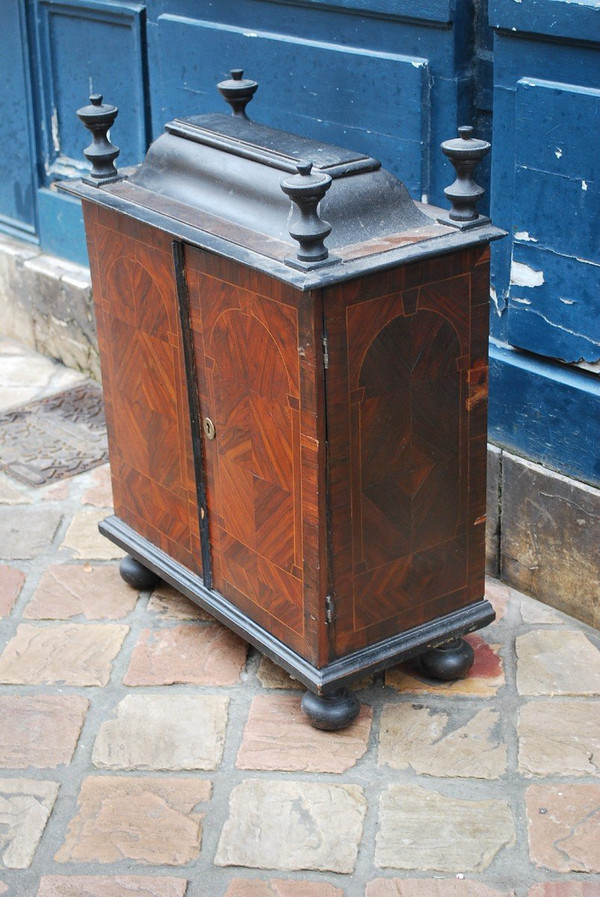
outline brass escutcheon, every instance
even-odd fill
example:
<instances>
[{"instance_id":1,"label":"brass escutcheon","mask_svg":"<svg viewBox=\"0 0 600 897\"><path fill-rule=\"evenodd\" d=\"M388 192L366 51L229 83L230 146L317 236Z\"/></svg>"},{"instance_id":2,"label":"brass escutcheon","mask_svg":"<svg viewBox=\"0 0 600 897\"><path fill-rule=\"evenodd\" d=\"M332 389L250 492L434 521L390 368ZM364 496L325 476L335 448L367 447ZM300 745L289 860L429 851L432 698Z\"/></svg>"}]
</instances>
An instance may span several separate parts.
<instances>
[{"instance_id":1,"label":"brass escutcheon","mask_svg":"<svg viewBox=\"0 0 600 897\"><path fill-rule=\"evenodd\" d=\"M204 431L207 438L211 440L215 438L216 432L214 424L210 418L206 417L204 419Z\"/></svg>"}]
</instances>

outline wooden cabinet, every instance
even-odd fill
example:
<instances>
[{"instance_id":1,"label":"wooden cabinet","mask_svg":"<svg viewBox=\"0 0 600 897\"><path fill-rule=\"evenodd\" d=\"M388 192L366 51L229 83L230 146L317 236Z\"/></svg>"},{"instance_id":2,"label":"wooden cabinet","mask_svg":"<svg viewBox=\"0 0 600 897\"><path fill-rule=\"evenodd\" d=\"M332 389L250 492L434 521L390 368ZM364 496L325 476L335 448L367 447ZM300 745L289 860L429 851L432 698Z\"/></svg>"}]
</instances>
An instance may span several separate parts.
<instances>
[{"instance_id":1,"label":"wooden cabinet","mask_svg":"<svg viewBox=\"0 0 600 897\"><path fill-rule=\"evenodd\" d=\"M254 127L252 153L266 130L245 121L241 141L248 157L226 150L256 175L254 190L271 204L253 231L225 197L220 217L199 190L196 204L186 204L178 187L175 133L161 151L158 140L137 174L93 188L81 182L70 189L83 198L101 353L116 514L100 525L103 532L128 552L122 575L134 584L149 584L148 571L167 580L286 668L310 689L304 706L314 724L337 729L354 717L357 703L341 688L364 674L416 655L427 656L432 673L459 676L470 662L460 636L491 621L494 612L483 596L484 559L489 241L500 234L487 221L463 231L436 220L437 210L416 207L396 180L376 218L384 232L345 230L332 258L316 264L289 264L294 242L276 229L285 225L290 203L278 184L307 148L300 139L294 153L263 139L263 159L249 158L247 127ZM321 214L343 215L343 188L357 207L392 177L361 157L354 180L346 170L330 183L333 199ZM199 152L198 172L207 171L225 151L206 142L203 130L230 141L231 119L218 125L194 121L181 168L189 169L190 153ZM322 173L354 163L327 146ZM156 158L171 159L171 185L160 192ZM401 221L393 219L403 202Z\"/></svg>"}]
</instances>

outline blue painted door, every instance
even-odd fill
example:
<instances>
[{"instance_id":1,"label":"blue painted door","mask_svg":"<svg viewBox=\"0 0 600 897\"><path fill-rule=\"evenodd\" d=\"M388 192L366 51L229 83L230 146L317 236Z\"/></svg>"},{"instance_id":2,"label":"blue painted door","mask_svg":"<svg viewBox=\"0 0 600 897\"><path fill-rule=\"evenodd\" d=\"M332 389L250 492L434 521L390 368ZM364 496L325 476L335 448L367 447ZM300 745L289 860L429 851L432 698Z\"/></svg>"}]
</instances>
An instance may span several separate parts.
<instances>
[{"instance_id":1,"label":"blue painted door","mask_svg":"<svg viewBox=\"0 0 600 897\"><path fill-rule=\"evenodd\" d=\"M494 300L491 395L491 433L498 443L591 483L600 483L598 440L600 415L600 176L600 2L556 0L492 0L489 15L495 29L494 56L494 158L492 184L492 212L495 222L509 231L509 238L494 247Z\"/></svg>"},{"instance_id":2,"label":"blue painted door","mask_svg":"<svg viewBox=\"0 0 600 897\"><path fill-rule=\"evenodd\" d=\"M17 2L5 3L0 10L0 25L2 29L2 51L0 55L0 76L3 87L0 103L5 136L0 162L0 226L5 232L12 233L29 240L36 240L36 153L34 141L34 117L32 105L33 100L31 88L30 57L27 39L27 30L24 0Z\"/></svg>"},{"instance_id":3,"label":"blue painted door","mask_svg":"<svg viewBox=\"0 0 600 897\"><path fill-rule=\"evenodd\" d=\"M17 216L17 227L29 228L47 250L74 260L86 261L79 205L52 189L57 178L79 175L84 163L82 151L89 140L74 114L92 92L99 92L121 109L111 137L121 150L120 166L141 162L149 141L171 117L221 110L224 104L214 86L234 67L241 67L261 84L250 115L264 123L372 154L404 181L414 197L444 203L443 188L451 179L448 164L438 150L439 142L455 134L456 125L473 119L472 49L473 31L469 4L452 0L274 0L197 0L21 0L20 22L4 3L0 9L0 25L12 25L15 55L21 54L22 83L15 85L14 97L26 98L31 110L24 116L30 129L29 167L23 168L21 193L28 196L28 207L0 196L0 210ZM14 149L20 160L26 155L20 146Z\"/></svg>"}]
</instances>

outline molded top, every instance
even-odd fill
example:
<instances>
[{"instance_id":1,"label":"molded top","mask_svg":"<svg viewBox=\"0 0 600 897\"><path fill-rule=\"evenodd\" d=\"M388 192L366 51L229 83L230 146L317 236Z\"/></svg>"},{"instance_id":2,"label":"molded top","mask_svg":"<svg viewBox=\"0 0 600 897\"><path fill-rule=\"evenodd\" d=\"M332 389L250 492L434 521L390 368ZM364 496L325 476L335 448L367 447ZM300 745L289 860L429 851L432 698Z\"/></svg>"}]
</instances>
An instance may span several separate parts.
<instances>
[{"instance_id":1,"label":"molded top","mask_svg":"<svg viewBox=\"0 0 600 897\"><path fill-rule=\"evenodd\" d=\"M212 114L175 119L165 126L165 132L150 147L143 163L125 179L93 189L80 182L61 185L65 190L159 227L196 245L203 246L269 272L304 289L357 276L364 271L383 268L415 259L487 242L504 234L491 226L476 228L467 235L437 221L440 209L415 204L404 185L374 159L362 153L274 129L249 120L244 109L258 87L237 68L229 81L221 82L218 88L233 110L233 114ZM290 179L308 159L312 161L311 178L316 182L332 180L330 188L319 203L318 220L332 231L324 240L331 258L319 261L318 270L297 271L285 265L298 249L291 234L300 209L290 201Z\"/></svg>"}]
</instances>

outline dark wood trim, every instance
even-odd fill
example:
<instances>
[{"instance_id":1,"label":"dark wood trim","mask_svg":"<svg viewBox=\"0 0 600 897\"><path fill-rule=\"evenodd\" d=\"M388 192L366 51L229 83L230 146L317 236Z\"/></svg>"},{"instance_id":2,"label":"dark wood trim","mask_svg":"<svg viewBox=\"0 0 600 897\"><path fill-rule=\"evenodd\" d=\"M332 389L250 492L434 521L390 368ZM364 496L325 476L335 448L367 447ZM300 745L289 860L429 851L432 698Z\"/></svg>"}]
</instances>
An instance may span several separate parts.
<instances>
[{"instance_id":1,"label":"dark wood trim","mask_svg":"<svg viewBox=\"0 0 600 897\"><path fill-rule=\"evenodd\" d=\"M197 497L202 560L203 580L207 589L212 588L212 574L209 531L208 511L206 497L204 454L200 403L197 385L197 378L193 343L191 332L189 296L184 267L184 245L178 241L173 241L173 256L179 313L190 415L190 423Z\"/></svg>"},{"instance_id":2,"label":"dark wood trim","mask_svg":"<svg viewBox=\"0 0 600 897\"><path fill-rule=\"evenodd\" d=\"M482 600L425 624L360 650L318 669L250 619L218 593L207 588L200 577L181 565L141 536L116 516L110 516L99 524L100 532L138 561L185 595L286 670L308 688L317 693L327 693L369 674L387 668L491 623L496 616L488 600Z\"/></svg>"},{"instance_id":3,"label":"dark wood trim","mask_svg":"<svg viewBox=\"0 0 600 897\"><path fill-rule=\"evenodd\" d=\"M176 239L205 250L236 261L286 283L303 292L340 283L372 273L391 269L415 261L420 261L476 246L486 246L489 242L505 236L507 232L486 224L468 231L449 233L430 239L318 269L305 273L285 265L282 261L262 254L230 240L193 226L168 215L143 206L112 193L108 189L89 186L77 180L62 182L58 185L60 190L82 199L90 200L104 207L113 209L127 217L154 227Z\"/></svg>"}]
</instances>

